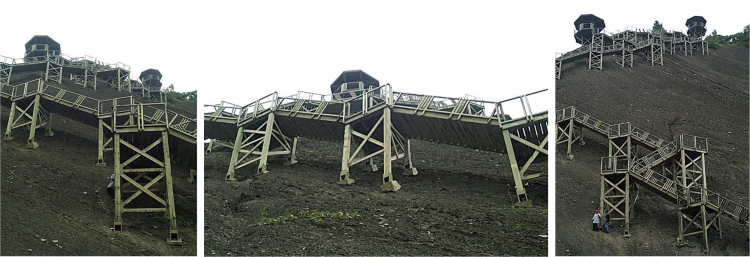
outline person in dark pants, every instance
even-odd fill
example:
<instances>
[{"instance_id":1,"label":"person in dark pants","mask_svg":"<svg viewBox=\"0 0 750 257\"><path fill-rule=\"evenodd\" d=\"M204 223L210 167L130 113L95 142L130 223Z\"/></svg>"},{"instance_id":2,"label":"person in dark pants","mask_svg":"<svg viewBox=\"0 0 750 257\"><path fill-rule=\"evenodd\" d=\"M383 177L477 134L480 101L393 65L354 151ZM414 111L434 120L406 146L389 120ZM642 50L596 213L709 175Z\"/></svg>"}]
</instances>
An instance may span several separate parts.
<instances>
[{"instance_id":1,"label":"person in dark pants","mask_svg":"<svg viewBox=\"0 0 750 257\"><path fill-rule=\"evenodd\" d=\"M609 230L608 225L610 218L610 212L605 210L604 227L604 231L605 233L609 233Z\"/></svg>"},{"instance_id":2,"label":"person in dark pants","mask_svg":"<svg viewBox=\"0 0 750 257\"><path fill-rule=\"evenodd\" d=\"M107 186L107 191L111 199L114 201L114 182L115 176L113 173L110 178L110 182Z\"/></svg>"},{"instance_id":3,"label":"person in dark pants","mask_svg":"<svg viewBox=\"0 0 750 257\"><path fill-rule=\"evenodd\" d=\"M595 212L594 216L592 217L593 225L593 229L594 231L598 231L600 222L601 216L599 213L598 208Z\"/></svg>"}]
</instances>

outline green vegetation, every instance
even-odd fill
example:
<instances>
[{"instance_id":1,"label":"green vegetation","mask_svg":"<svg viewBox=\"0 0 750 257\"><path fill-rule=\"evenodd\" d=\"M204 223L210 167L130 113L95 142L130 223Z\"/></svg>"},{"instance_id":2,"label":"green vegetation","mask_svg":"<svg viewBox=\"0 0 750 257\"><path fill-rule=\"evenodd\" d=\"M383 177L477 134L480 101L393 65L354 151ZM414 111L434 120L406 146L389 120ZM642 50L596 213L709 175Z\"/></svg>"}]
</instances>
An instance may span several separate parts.
<instances>
[{"instance_id":1,"label":"green vegetation","mask_svg":"<svg viewBox=\"0 0 750 257\"><path fill-rule=\"evenodd\" d=\"M750 24L745 26L742 32L740 32L730 35L726 36L717 34L715 29L710 35L705 38L708 43L710 49L715 49L722 46L735 46L748 47L749 45Z\"/></svg>"},{"instance_id":2,"label":"green vegetation","mask_svg":"<svg viewBox=\"0 0 750 257\"><path fill-rule=\"evenodd\" d=\"M353 219L359 216L358 212L351 213L337 212L320 211L315 210L311 211L299 211L296 215L291 213L274 218L266 217L268 215L267 206L260 211L263 215L260 220L257 224L259 226L265 225L280 224L278 223L284 224L289 221L290 222L299 218L304 218L318 222L322 221L324 219Z\"/></svg>"},{"instance_id":3,"label":"green vegetation","mask_svg":"<svg viewBox=\"0 0 750 257\"><path fill-rule=\"evenodd\" d=\"M147 215L151 217L154 219L159 223L164 224L169 224L170 221L168 216L166 212L152 212L154 213L150 213ZM178 215L177 219L177 223L178 227L195 227L195 222L190 221Z\"/></svg>"},{"instance_id":4,"label":"green vegetation","mask_svg":"<svg viewBox=\"0 0 750 257\"><path fill-rule=\"evenodd\" d=\"M162 89L166 97L167 103L186 102L196 102L197 100L197 90L195 90L187 92L178 92L174 91L174 85L170 83L170 86L166 88Z\"/></svg>"},{"instance_id":5,"label":"green vegetation","mask_svg":"<svg viewBox=\"0 0 750 257\"><path fill-rule=\"evenodd\" d=\"M154 213L149 213L148 215L160 223L167 224L169 223L169 218L166 212L152 212Z\"/></svg>"},{"instance_id":6,"label":"green vegetation","mask_svg":"<svg viewBox=\"0 0 750 257\"><path fill-rule=\"evenodd\" d=\"M677 251L681 251L679 250L684 247L688 247L690 248L695 247L695 243L686 240L684 241L678 241L677 244Z\"/></svg>"},{"instance_id":7,"label":"green vegetation","mask_svg":"<svg viewBox=\"0 0 750 257\"><path fill-rule=\"evenodd\" d=\"M664 29L662 24L657 20L656 20L652 28L652 32L657 33L663 34L666 33L666 30Z\"/></svg>"}]
</instances>

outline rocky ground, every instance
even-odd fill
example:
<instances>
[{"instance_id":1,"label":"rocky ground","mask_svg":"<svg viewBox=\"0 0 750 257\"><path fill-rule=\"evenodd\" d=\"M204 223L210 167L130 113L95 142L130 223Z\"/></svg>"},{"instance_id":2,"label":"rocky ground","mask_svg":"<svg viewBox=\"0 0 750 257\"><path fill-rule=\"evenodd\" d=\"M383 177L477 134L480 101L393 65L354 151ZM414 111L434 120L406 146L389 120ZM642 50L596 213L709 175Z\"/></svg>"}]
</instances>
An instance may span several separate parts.
<instances>
[{"instance_id":1,"label":"rocky ground","mask_svg":"<svg viewBox=\"0 0 750 257\"><path fill-rule=\"evenodd\" d=\"M252 168L243 168L237 172L238 181L224 181L231 153L227 148L205 155L205 255L481 255L547 255L547 182L545 177L529 181L527 191L535 206L528 208L515 207L516 197L507 157L501 154L415 140L412 145L414 162L419 171L419 175L412 177L395 176L402 187L399 192L385 193L380 191L382 173L355 171L351 177L357 181L349 187L336 184L340 168L341 142L326 142L301 138L298 147L298 163L292 166L284 166L282 161L271 162L269 173L256 176ZM532 171L547 171L546 161L532 166Z\"/></svg>"}]
</instances>

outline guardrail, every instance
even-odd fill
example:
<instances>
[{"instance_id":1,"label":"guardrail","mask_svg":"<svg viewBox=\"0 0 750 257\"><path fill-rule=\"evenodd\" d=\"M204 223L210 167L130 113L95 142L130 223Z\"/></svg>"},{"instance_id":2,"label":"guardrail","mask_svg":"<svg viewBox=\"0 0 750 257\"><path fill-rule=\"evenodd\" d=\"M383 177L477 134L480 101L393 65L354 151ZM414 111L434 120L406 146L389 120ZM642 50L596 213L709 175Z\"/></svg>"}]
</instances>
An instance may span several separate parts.
<instances>
[{"instance_id":1,"label":"guardrail","mask_svg":"<svg viewBox=\"0 0 750 257\"><path fill-rule=\"evenodd\" d=\"M235 119L237 124L257 118L267 111L274 111L278 109L293 112L312 113L319 116L339 117L344 123L360 115L366 115L373 109L385 105L411 108L420 111L428 111L487 118L496 119L502 122L512 120L510 118L531 120L537 114L545 111L534 112L532 102L545 103L550 99L535 99L547 96L548 90L542 90L496 102L482 100L476 97L467 96L458 98L397 92L393 92L389 84L354 92L355 96L342 101L332 99L332 95L318 94L301 91L294 95L281 97L275 92L262 97L244 106L224 102L214 105L204 105L213 108L215 112L203 114L210 119L226 118ZM342 110L332 113L325 108L334 105L340 105ZM488 114L489 109L493 111Z\"/></svg>"},{"instance_id":2,"label":"guardrail","mask_svg":"<svg viewBox=\"0 0 750 257\"><path fill-rule=\"evenodd\" d=\"M166 103L142 103L135 101L132 96L121 97L104 100L100 100L73 92L57 87L45 84L42 79L36 79L28 82L12 86L6 86L0 87L0 94L4 97L11 99L13 101L36 95L42 95L46 100L62 103L71 108L82 110L102 118L113 116L114 112L118 112L115 116L133 113L140 111L144 119L155 125L165 125L170 128L192 137L197 138L197 120L196 120L166 109ZM116 106L130 106L134 108L121 108L117 110ZM164 105L163 110L153 106ZM132 106L142 106L136 109Z\"/></svg>"}]
</instances>

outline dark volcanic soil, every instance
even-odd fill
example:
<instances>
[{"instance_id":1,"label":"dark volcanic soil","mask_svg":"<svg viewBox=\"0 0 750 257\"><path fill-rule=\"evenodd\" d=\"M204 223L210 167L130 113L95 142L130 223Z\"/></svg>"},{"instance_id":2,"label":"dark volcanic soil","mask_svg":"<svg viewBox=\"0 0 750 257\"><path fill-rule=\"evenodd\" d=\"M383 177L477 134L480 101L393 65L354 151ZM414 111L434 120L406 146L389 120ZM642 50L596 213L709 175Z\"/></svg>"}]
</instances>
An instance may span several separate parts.
<instances>
[{"instance_id":1,"label":"dark volcanic soil","mask_svg":"<svg viewBox=\"0 0 750 257\"><path fill-rule=\"evenodd\" d=\"M174 162L172 168L176 210L180 235L184 246L168 246L165 239L169 236L168 225L156 216L143 213L123 213L123 232L113 232L114 206L106 192L109 176L114 172L112 152L105 152L106 167L95 167L97 156L97 129L60 116L55 116L53 123L54 137L45 137L43 127L37 130L36 137L39 147L33 150L25 148L29 130L22 128L13 130L14 141L1 141L0 157L1 185L0 255L187 255L197 255L196 218L196 184L187 182L190 167ZM116 92L78 88L76 92L103 99L107 96L123 96ZM2 107L1 132L5 133L9 110Z\"/></svg>"},{"instance_id":2,"label":"dark volcanic soil","mask_svg":"<svg viewBox=\"0 0 750 257\"><path fill-rule=\"evenodd\" d=\"M706 157L707 183L709 190L715 191L747 206L749 197L748 146L749 106L748 49L727 47L711 51L711 55L684 56L684 54L665 55L664 66L652 66L643 59L636 56L634 68L619 68L609 56L604 58L604 70L588 70L585 60L564 64L561 79L556 82L556 108L574 106L582 111L612 124L629 122L665 139L684 133L709 138L709 152ZM557 228L556 255L687 255L700 254L703 247L702 236L686 236L686 240L696 243L694 247L677 248L678 218L675 204L641 187L641 197L635 205L635 220L631 222L631 238L622 238L622 221L612 222L613 233L607 234L591 231L591 217L599 202L600 186L600 157L607 156L607 138L584 130L585 146L575 144L573 148L574 160L566 160L564 145L559 145L556 157L556 182ZM709 230L710 255L749 255L748 228L722 216L723 240L716 236L714 229Z\"/></svg>"},{"instance_id":3,"label":"dark volcanic soil","mask_svg":"<svg viewBox=\"0 0 750 257\"><path fill-rule=\"evenodd\" d=\"M238 181L224 181L231 153L228 148L205 155L205 255L465 255L547 255L548 239L539 235L547 235L547 184L546 177L530 181L527 191L534 204L531 208L514 207L516 197L506 155L415 140L412 145L414 162L420 173L414 177L396 176L396 180L403 186L399 192L383 194L380 190L382 172L363 172L358 169L351 176L357 182L350 186L336 185L341 163L341 142L323 142L301 138L298 147L298 163L292 166L284 166L282 161L272 162L269 173L255 176L254 168L243 168L237 172ZM319 221L300 218L283 223L258 225L262 217L275 218L291 214L299 216L300 211L358 213L357 217L346 219L326 217ZM533 171L547 171L546 163L532 165ZM394 175L400 174L394 167Z\"/></svg>"}]
</instances>

